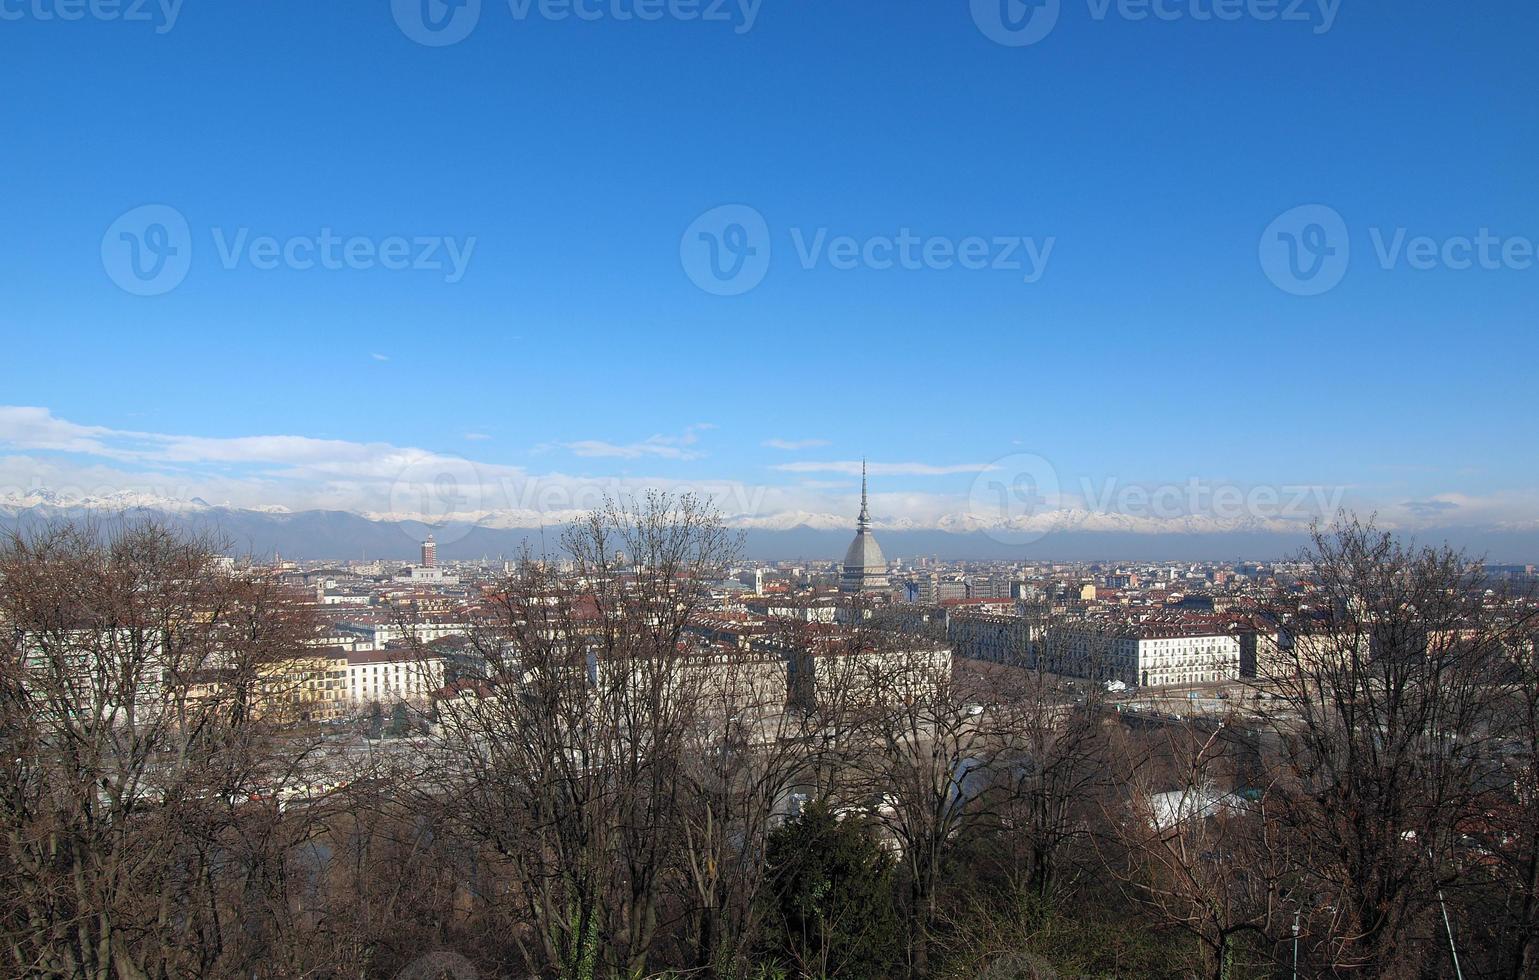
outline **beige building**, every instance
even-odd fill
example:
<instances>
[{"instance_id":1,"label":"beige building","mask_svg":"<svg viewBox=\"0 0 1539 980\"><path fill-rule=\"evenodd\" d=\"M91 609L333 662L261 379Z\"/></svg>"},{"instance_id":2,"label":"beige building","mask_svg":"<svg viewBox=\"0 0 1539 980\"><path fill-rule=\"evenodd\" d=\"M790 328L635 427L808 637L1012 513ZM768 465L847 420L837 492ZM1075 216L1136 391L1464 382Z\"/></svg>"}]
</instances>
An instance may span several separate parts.
<instances>
[{"instance_id":1,"label":"beige building","mask_svg":"<svg viewBox=\"0 0 1539 980\"><path fill-rule=\"evenodd\" d=\"M765 712L782 710L788 701L787 662L779 655L723 644L709 644L660 662L629 661L602 662L590 655L588 668L590 683L615 682L629 674L628 681L633 688L650 690L654 672L660 672L666 683L667 696L687 699L705 714L736 714L740 712Z\"/></svg>"},{"instance_id":2,"label":"beige building","mask_svg":"<svg viewBox=\"0 0 1539 980\"><path fill-rule=\"evenodd\" d=\"M1041 627L1023 617L959 611L953 610L947 616L947 638L956 657L1029 667L1034 666L1036 642L1040 639Z\"/></svg>"},{"instance_id":3,"label":"beige building","mask_svg":"<svg viewBox=\"0 0 1539 980\"><path fill-rule=\"evenodd\" d=\"M929 644L911 640L905 644L852 650L828 643L820 650L794 652L789 656L788 673L791 703L810 708L816 705L878 703L894 700L912 702L934 694L952 673L952 652L950 646Z\"/></svg>"}]
</instances>

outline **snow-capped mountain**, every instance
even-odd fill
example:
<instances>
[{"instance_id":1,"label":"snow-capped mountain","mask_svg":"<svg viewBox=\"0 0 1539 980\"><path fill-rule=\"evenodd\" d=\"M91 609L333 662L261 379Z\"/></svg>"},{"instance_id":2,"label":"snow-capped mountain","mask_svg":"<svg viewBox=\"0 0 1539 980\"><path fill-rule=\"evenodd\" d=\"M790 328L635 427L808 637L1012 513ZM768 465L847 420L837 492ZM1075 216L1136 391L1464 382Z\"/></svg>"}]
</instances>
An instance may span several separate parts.
<instances>
[{"instance_id":1,"label":"snow-capped mountain","mask_svg":"<svg viewBox=\"0 0 1539 980\"><path fill-rule=\"evenodd\" d=\"M444 514L357 513L345 510L294 510L276 505L241 507L133 490L81 494L39 488L0 493L0 530L86 516L102 522L158 515L174 524L216 532L236 551L262 555L277 551L296 558L335 558L359 555L410 560L428 532L436 535L444 558L517 553L526 544L536 545L582 514L578 511L503 509ZM889 556L931 554L940 557L1097 559L1279 557L1295 552L1304 542L1308 521L1247 516L1228 520L1197 514L1163 518L1063 507L1037 514L1001 517L963 512L922 520L874 513L872 526ZM785 509L769 513L725 513L726 524L745 533L749 557L839 559L855 526L850 514ZM1539 528L1448 528L1418 530L1421 540L1447 541L1497 559L1524 559L1539 552Z\"/></svg>"}]
</instances>

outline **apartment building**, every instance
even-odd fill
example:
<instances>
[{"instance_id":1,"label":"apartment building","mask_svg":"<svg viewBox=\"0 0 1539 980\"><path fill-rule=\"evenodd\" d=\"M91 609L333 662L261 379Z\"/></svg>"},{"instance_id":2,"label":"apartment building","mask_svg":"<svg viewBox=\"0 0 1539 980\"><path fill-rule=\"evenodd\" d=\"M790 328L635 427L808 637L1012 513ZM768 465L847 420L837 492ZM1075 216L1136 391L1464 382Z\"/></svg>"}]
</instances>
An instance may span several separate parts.
<instances>
[{"instance_id":1,"label":"apartment building","mask_svg":"<svg viewBox=\"0 0 1539 980\"><path fill-rule=\"evenodd\" d=\"M345 680L349 654L340 647L306 652L257 666L256 716L275 721L329 721L347 717L352 707L346 699Z\"/></svg>"},{"instance_id":2,"label":"apartment building","mask_svg":"<svg viewBox=\"0 0 1539 980\"><path fill-rule=\"evenodd\" d=\"M955 656L975 660L1024 666L1034 666L1034 642L1040 637L1040 628L1023 617L952 607L947 616L947 637Z\"/></svg>"},{"instance_id":3,"label":"apartment building","mask_svg":"<svg viewBox=\"0 0 1539 980\"><path fill-rule=\"evenodd\" d=\"M1153 627L1139 636L1137 655L1138 685L1148 687L1198 684L1237 680L1241 675L1241 642L1237 636L1216 630L1188 630L1177 627Z\"/></svg>"},{"instance_id":4,"label":"apartment building","mask_svg":"<svg viewBox=\"0 0 1539 980\"><path fill-rule=\"evenodd\" d=\"M346 697L354 706L372 703L389 704L402 701L420 705L444 687L447 671L446 657L409 650L355 651L347 654L346 675Z\"/></svg>"},{"instance_id":5,"label":"apartment building","mask_svg":"<svg viewBox=\"0 0 1539 980\"><path fill-rule=\"evenodd\" d=\"M1042 668L1053 672L1100 681L1120 681L1130 686L1152 687L1192 685L1237 680L1241 675L1241 639L1216 625L1149 623L1145 624L1081 624L1049 629L1039 657Z\"/></svg>"}]
</instances>

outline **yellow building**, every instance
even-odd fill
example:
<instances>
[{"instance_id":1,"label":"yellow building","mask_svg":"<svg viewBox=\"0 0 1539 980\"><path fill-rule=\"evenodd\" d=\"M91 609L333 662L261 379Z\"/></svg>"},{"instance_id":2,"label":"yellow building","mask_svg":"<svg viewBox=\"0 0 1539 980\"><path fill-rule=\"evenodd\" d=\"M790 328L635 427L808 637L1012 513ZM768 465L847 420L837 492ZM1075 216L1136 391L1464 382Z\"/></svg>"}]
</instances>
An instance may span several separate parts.
<instances>
[{"instance_id":1,"label":"yellow building","mask_svg":"<svg viewBox=\"0 0 1539 980\"><path fill-rule=\"evenodd\" d=\"M348 654L340 648L323 648L259 666L258 715L269 720L298 721L324 721L345 718L351 705L347 697Z\"/></svg>"}]
</instances>

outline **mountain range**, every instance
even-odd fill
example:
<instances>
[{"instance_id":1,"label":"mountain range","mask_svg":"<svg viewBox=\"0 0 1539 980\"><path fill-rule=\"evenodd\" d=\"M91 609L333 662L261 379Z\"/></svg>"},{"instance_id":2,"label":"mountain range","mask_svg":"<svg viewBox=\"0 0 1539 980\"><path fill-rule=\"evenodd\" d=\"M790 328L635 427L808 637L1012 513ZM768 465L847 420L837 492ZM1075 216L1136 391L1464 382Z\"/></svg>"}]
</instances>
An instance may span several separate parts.
<instances>
[{"instance_id":1,"label":"mountain range","mask_svg":"<svg viewBox=\"0 0 1539 980\"><path fill-rule=\"evenodd\" d=\"M416 559L420 542L431 532L444 559L466 559L517 555L525 546L536 552L558 550L561 531L572 515L541 516L532 512L495 512L424 521L336 510L292 511L280 506L240 507L213 504L196 497L182 500L129 491L76 497L39 489L0 495L0 527L28 530L54 521L90 519L102 525L153 518L187 529L214 533L233 553L301 559ZM874 522L877 536L888 557L930 556L950 560L1264 560L1290 557L1308 543L1307 528L1296 522L1245 519L1225 522L1199 515L1164 520L1076 510L1061 510L992 527L961 516L927 528L904 521ZM835 515L792 512L763 516L726 516L727 523L743 533L745 557L769 560L838 561L853 534L853 520ZM1447 526L1416 529L1413 537L1428 544L1448 543L1495 562L1525 562L1539 556L1539 531Z\"/></svg>"}]
</instances>

